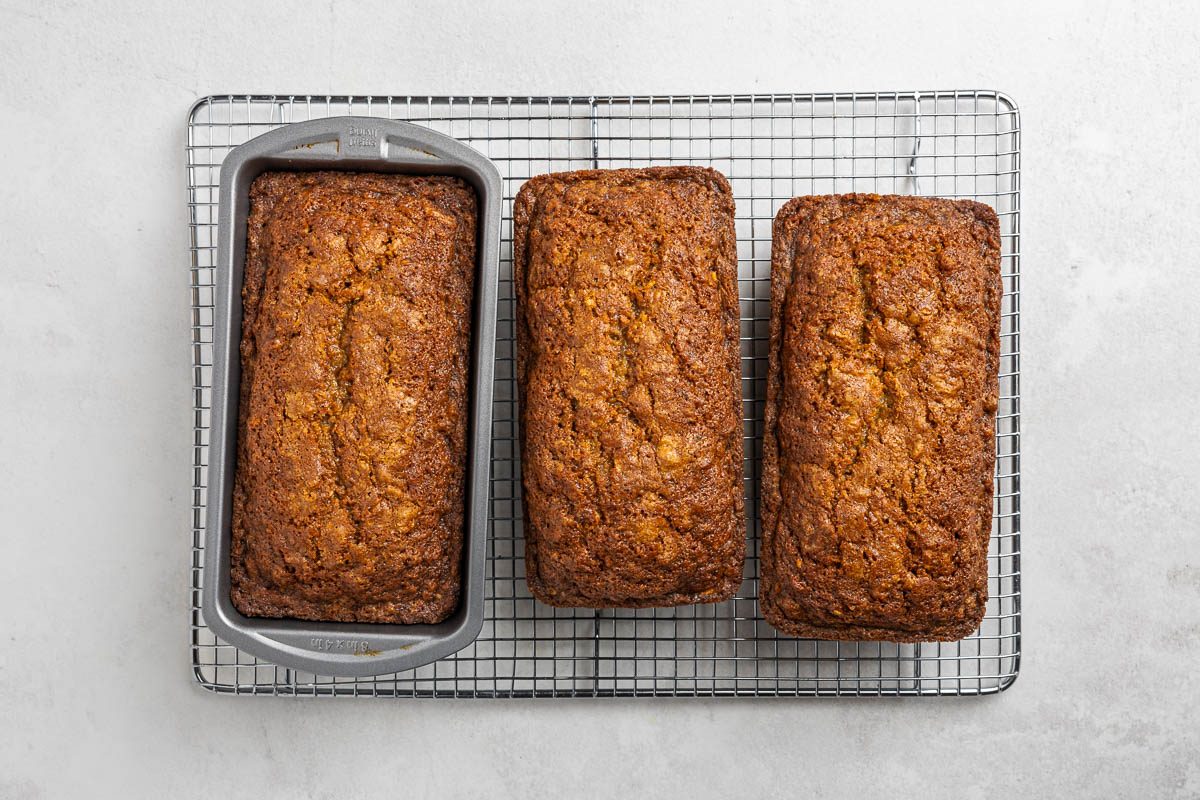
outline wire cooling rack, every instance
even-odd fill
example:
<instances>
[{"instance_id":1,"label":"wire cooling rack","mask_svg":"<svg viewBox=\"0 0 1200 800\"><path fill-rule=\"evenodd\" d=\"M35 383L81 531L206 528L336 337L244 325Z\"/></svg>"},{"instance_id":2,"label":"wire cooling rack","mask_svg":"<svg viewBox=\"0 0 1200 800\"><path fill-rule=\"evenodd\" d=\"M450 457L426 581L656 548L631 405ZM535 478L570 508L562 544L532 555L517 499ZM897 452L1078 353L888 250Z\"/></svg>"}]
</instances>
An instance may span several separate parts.
<instances>
[{"instance_id":1,"label":"wire cooling rack","mask_svg":"<svg viewBox=\"0 0 1200 800\"><path fill-rule=\"evenodd\" d=\"M816 95L611 97L364 97L292 95L212 96L197 102L189 115L187 157L190 213L195 415L191 592L191 651L195 678L203 687L220 693L280 695L470 697L858 695L975 695L999 692L1015 681L1020 660L1019 123L1016 105L996 91L947 91ZM230 148L282 124L331 115L378 116L422 124L464 140L494 159L505 181L496 362L486 620L477 642L457 654L417 670L365 679L323 677L261 662L214 637L200 612L212 362L213 282L220 165ZM759 535L757 509L769 313L771 224L774 213L792 196L852 191L972 198L992 205L1001 217L1004 287L993 533L989 547L989 606L980 631L960 642L915 644L825 642L782 637L762 621L757 605ZM709 164L729 177L737 203L748 552L744 581L735 599L721 604L638 610L556 609L536 603L525 589L514 375L514 314L511 275L511 200L524 180L542 172L653 164Z\"/></svg>"}]
</instances>

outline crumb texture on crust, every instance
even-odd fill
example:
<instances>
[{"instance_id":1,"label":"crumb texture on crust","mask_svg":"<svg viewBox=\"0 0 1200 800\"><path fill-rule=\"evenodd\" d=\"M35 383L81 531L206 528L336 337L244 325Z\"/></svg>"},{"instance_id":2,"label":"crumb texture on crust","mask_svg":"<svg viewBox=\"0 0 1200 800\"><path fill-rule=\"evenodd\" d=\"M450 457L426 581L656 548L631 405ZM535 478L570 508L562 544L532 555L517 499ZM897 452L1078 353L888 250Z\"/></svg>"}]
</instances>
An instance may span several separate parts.
<instances>
[{"instance_id":1,"label":"crumb texture on crust","mask_svg":"<svg viewBox=\"0 0 1200 800\"><path fill-rule=\"evenodd\" d=\"M249 616L344 622L431 623L446 619L458 605L463 524L469 350L477 217L475 192L459 178L327 172L268 172L252 184L244 283L238 454L232 517L232 597L236 609Z\"/></svg>"},{"instance_id":2,"label":"crumb texture on crust","mask_svg":"<svg viewBox=\"0 0 1200 800\"><path fill-rule=\"evenodd\" d=\"M978 628L987 600L987 550L991 530L1001 282L999 224L993 209L970 201L872 195L797 197L782 208L774 222L770 345L762 488L762 580L759 600L766 620L786 634L828 639L918 641L959 639Z\"/></svg>"},{"instance_id":3,"label":"crumb texture on crust","mask_svg":"<svg viewBox=\"0 0 1200 800\"><path fill-rule=\"evenodd\" d=\"M531 592L542 601L557 606L643 607L726 600L741 583L744 557L738 289L733 198L726 179L714 170L692 167L573 172L539 176L523 185L514 208L514 277L518 303L518 364L521 410L526 575Z\"/></svg>"}]
</instances>

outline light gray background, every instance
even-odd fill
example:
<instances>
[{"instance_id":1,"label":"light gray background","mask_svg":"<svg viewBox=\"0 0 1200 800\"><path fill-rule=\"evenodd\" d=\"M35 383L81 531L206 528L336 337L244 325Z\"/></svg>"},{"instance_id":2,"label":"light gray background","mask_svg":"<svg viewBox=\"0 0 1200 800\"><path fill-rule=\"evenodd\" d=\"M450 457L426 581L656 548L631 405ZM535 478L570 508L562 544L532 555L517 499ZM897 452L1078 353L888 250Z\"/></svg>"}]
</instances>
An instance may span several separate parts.
<instances>
[{"instance_id":1,"label":"light gray background","mask_svg":"<svg viewBox=\"0 0 1200 800\"><path fill-rule=\"evenodd\" d=\"M196 3L171 9L4 1L0 9L0 618L0 796L578 796L805 797L927 794L946 797L1199 796L1200 538L1193 499L1200 467L1194 359L1200 350L1200 15L1191 4L924 2L907 7L853 3L588 3L531 5L442 1L423 4ZM996 698L952 700L434 702L257 700L206 695L191 682L187 646L190 420L184 122L189 104L210 92L465 93L768 92L996 87L1017 99L1023 122L1024 664L1015 687Z\"/></svg>"}]
</instances>

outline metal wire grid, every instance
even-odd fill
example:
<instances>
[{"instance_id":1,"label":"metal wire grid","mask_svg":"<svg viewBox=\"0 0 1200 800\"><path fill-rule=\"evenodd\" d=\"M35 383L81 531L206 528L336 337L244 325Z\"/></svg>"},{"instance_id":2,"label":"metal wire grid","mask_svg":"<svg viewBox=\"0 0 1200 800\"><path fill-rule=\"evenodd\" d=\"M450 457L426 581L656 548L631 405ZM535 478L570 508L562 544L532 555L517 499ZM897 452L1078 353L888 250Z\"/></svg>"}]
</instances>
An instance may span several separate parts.
<instances>
[{"instance_id":1,"label":"metal wire grid","mask_svg":"<svg viewBox=\"0 0 1200 800\"><path fill-rule=\"evenodd\" d=\"M472 98L416 97L212 96L195 104L187 121L195 396L191 605L191 649L195 678L204 687L221 693L330 696L536 697L547 696L975 695L999 692L1015 681L1020 659L1019 122L1015 104L995 91L747 96ZM200 609L208 454L217 191L221 163L231 147L288 122L345 114L401 119L423 124L466 141L494 159L505 181L496 362L486 620L477 642L453 656L414 671L364 679L323 677L264 663L217 639L204 624ZM997 209L1002 228L1004 286L994 519L989 558L989 602L981 630L961 642L916 644L820 642L782 637L762 621L756 605L759 539L757 508L769 310L771 220L791 196L851 191L924 194L981 200ZM549 171L652 164L709 164L729 177L737 204L748 546L745 579L736 599L720 604L637 610L554 609L535 602L525 588L513 357L512 198L527 177Z\"/></svg>"}]
</instances>

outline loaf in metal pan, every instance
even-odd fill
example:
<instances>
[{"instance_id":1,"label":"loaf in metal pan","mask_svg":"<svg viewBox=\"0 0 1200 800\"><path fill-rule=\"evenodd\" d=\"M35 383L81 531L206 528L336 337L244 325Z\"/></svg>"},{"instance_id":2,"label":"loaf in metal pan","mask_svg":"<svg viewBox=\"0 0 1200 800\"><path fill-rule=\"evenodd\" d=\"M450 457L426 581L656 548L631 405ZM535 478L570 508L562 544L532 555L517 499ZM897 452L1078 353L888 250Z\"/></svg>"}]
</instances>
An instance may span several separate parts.
<instances>
[{"instance_id":1,"label":"loaf in metal pan","mask_svg":"<svg viewBox=\"0 0 1200 800\"><path fill-rule=\"evenodd\" d=\"M339 622L436 623L448 617L458 605L463 534L469 351L478 208L474 190L459 178L334 172L276 172L262 174L252 184L244 282L238 453L233 499L231 589L234 606L245 615Z\"/></svg>"}]
</instances>

